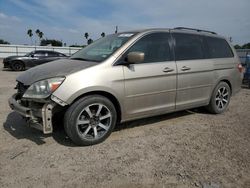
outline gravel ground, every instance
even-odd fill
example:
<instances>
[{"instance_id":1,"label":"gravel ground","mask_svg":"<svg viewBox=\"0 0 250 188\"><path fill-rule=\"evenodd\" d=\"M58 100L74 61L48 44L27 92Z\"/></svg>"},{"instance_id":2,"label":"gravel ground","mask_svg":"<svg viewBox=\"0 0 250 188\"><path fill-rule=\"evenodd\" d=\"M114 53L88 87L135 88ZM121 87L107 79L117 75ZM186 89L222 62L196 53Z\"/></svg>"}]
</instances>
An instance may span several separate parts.
<instances>
[{"instance_id":1,"label":"gravel ground","mask_svg":"<svg viewBox=\"0 0 250 188\"><path fill-rule=\"evenodd\" d=\"M118 125L116 129L106 141L98 145L87 147L76 147L67 137L62 129L57 130L54 134L47 136L36 130L25 126L25 121L16 113L10 110L6 100L14 93L15 79L20 73L0 69L0 178L0 187L122 187L126 188L141 187L182 187L203 187L207 188L236 187L250 188L250 90L243 88L240 93L233 97L229 109L222 115L212 115L201 109L196 109L140 120Z\"/></svg>"}]
</instances>

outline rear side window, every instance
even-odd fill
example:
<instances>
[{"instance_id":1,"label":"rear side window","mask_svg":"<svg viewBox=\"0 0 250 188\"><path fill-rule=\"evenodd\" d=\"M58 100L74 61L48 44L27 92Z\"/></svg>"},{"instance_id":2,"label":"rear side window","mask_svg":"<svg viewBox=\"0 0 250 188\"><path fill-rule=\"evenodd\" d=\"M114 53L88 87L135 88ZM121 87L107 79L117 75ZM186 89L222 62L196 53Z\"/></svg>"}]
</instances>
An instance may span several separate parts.
<instances>
[{"instance_id":1,"label":"rear side window","mask_svg":"<svg viewBox=\"0 0 250 188\"><path fill-rule=\"evenodd\" d=\"M135 43L126 53L127 54L130 52L143 52L145 55L143 64L144 63L159 62L170 61L171 59L169 43L168 43L170 35L168 34L170 33L152 33L154 34L149 34L145 36Z\"/></svg>"},{"instance_id":2,"label":"rear side window","mask_svg":"<svg viewBox=\"0 0 250 188\"><path fill-rule=\"evenodd\" d=\"M223 58L232 57L234 56L232 51L229 45L225 39L218 38L212 37L206 37L207 44L209 53L209 57L212 58Z\"/></svg>"},{"instance_id":3,"label":"rear side window","mask_svg":"<svg viewBox=\"0 0 250 188\"><path fill-rule=\"evenodd\" d=\"M204 59L205 57L203 45L203 40L201 36L197 35L181 33L173 33L173 37L175 38L175 59L178 60L185 60Z\"/></svg>"}]
</instances>

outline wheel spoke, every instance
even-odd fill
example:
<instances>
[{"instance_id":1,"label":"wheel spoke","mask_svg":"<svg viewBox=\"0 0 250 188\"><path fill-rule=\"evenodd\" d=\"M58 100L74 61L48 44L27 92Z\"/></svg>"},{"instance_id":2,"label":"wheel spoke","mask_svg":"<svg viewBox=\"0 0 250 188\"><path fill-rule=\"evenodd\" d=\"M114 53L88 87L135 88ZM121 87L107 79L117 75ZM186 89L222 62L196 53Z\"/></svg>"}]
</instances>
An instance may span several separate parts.
<instances>
[{"instance_id":1,"label":"wheel spoke","mask_svg":"<svg viewBox=\"0 0 250 188\"><path fill-rule=\"evenodd\" d=\"M91 122L88 120L78 120L77 123L77 125L82 124L89 124Z\"/></svg>"},{"instance_id":2,"label":"wheel spoke","mask_svg":"<svg viewBox=\"0 0 250 188\"><path fill-rule=\"evenodd\" d=\"M85 110L91 119L93 116L93 115L89 108L89 107L88 105L85 109Z\"/></svg>"},{"instance_id":3,"label":"wheel spoke","mask_svg":"<svg viewBox=\"0 0 250 188\"><path fill-rule=\"evenodd\" d=\"M221 107L222 109L224 105L222 101L220 101Z\"/></svg>"},{"instance_id":4,"label":"wheel spoke","mask_svg":"<svg viewBox=\"0 0 250 188\"><path fill-rule=\"evenodd\" d=\"M91 128L90 124L86 130L85 130L83 134L84 136L87 135L87 134Z\"/></svg>"},{"instance_id":5,"label":"wheel spoke","mask_svg":"<svg viewBox=\"0 0 250 188\"><path fill-rule=\"evenodd\" d=\"M216 97L215 100L218 101L221 99L218 97Z\"/></svg>"},{"instance_id":6,"label":"wheel spoke","mask_svg":"<svg viewBox=\"0 0 250 188\"><path fill-rule=\"evenodd\" d=\"M98 109L96 113L96 116L100 116L99 115L102 109L103 105L99 104L98 107Z\"/></svg>"},{"instance_id":7,"label":"wheel spoke","mask_svg":"<svg viewBox=\"0 0 250 188\"><path fill-rule=\"evenodd\" d=\"M111 114L109 113L105 115L100 117L100 120L103 120L108 118L111 117Z\"/></svg>"},{"instance_id":8,"label":"wheel spoke","mask_svg":"<svg viewBox=\"0 0 250 188\"><path fill-rule=\"evenodd\" d=\"M97 128L95 127L93 128L94 132L94 138L97 138L98 134L97 133Z\"/></svg>"},{"instance_id":9,"label":"wheel spoke","mask_svg":"<svg viewBox=\"0 0 250 188\"><path fill-rule=\"evenodd\" d=\"M228 92L227 92L223 94L223 98L224 97L228 96Z\"/></svg>"},{"instance_id":10,"label":"wheel spoke","mask_svg":"<svg viewBox=\"0 0 250 188\"><path fill-rule=\"evenodd\" d=\"M225 91L226 88L224 86L222 89L222 93L221 91L222 95L223 95Z\"/></svg>"},{"instance_id":11,"label":"wheel spoke","mask_svg":"<svg viewBox=\"0 0 250 188\"><path fill-rule=\"evenodd\" d=\"M220 89L219 88L218 93L220 97L221 93Z\"/></svg>"},{"instance_id":12,"label":"wheel spoke","mask_svg":"<svg viewBox=\"0 0 250 188\"><path fill-rule=\"evenodd\" d=\"M223 98L223 100L222 101L226 103L229 102L227 100Z\"/></svg>"},{"instance_id":13,"label":"wheel spoke","mask_svg":"<svg viewBox=\"0 0 250 188\"><path fill-rule=\"evenodd\" d=\"M106 130L108 130L108 126L106 126L101 123L99 123L98 126Z\"/></svg>"}]
</instances>

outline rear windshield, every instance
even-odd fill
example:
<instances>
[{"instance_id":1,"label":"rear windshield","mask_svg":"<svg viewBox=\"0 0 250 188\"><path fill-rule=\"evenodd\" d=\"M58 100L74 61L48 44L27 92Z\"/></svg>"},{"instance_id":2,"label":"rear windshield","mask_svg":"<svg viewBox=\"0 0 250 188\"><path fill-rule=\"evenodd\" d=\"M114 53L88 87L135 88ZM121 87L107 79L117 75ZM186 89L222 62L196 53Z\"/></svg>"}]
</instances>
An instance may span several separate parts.
<instances>
[{"instance_id":1,"label":"rear windshield","mask_svg":"<svg viewBox=\"0 0 250 188\"><path fill-rule=\"evenodd\" d=\"M122 33L109 35L96 41L93 43L80 50L71 56L71 59L75 59L79 60L88 61L101 62L105 60L109 57L118 49L126 43L129 39L133 37L136 33L132 33L131 32L127 33Z\"/></svg>"}]
</instances>

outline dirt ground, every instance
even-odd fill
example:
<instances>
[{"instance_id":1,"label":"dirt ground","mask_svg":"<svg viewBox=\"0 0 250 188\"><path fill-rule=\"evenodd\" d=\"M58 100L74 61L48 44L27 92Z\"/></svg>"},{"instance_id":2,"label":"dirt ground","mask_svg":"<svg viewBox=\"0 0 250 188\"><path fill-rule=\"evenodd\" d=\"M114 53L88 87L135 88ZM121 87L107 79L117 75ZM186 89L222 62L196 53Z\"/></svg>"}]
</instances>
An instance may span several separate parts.
<instances>
[{"instance_id":1,"label":"dirt ground","mask_svg":"<svg viewBox=\"0 0 250 188\"><path fill-rule=\"evenodd\" d=\"M140 120L118 125L116 129L106 141L98 145L87 147L76 147L67 137L62 129L57 130L54 134L46 136L37 130L26 127L25 122L18 114L10 110L6 100L14 93L15 77L21 73L2 70L2 62L0 68L0 170L0 187L120 187L124 188L143 187L157 187L161 188L174 187L202 187L206 188L237 187L250 188L250 89L243 88L240 93L233 97L229 109L222 115L212 115L201 109L196 109Z\"/></svg>"}]
</instances>

